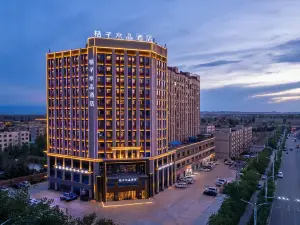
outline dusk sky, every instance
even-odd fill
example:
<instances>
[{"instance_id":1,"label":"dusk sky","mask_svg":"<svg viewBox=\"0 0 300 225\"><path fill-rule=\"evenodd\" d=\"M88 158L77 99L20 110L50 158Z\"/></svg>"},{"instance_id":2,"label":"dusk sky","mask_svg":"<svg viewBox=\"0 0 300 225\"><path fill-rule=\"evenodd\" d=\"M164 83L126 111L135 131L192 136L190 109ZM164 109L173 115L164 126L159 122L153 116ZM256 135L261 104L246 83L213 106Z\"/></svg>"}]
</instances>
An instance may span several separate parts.
<instances>
[{"instance_id":1,"label":"dusk sky","mask_svg":"<svg viewBox=\"0 0 300 225\"><path fill-rule=\"evenodd\" d=\"M0 78L0 113L7 112L16 113L12 106L23 108L25 113L45 112L45 57L48 50L57 51L84 47L88 37L93 36L95 30L137 34L152 34L160 44L166 44L168 49L168 65L173 66L178 66L181 70L196 73L201 76L201 111L300 111L300 1L278 0L213 0L209 1L189 0L165 0L137 1L133 0L121 1L114 0L106 1L93 0L82 1L78 0L68 1L39 1L35 0L29 1L14 0L0 2Z\"/></svg>"}]
</instances>

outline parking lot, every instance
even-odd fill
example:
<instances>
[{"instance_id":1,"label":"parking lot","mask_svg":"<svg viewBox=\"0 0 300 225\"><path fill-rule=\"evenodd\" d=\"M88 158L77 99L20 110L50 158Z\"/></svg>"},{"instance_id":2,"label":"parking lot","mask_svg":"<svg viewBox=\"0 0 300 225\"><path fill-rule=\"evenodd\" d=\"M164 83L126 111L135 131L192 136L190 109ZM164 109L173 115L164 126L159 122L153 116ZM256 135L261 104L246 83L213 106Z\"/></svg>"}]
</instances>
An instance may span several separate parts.
<instances>
[{"instance_id":1,"label":"parking lot","mask_svg":"<svg viewBox=\"0 0 300 225\"><path fill-rule=\"evenodd\" d=\"M209 186L214 186L216 178L224 178L228 180L233 180L235 176L235 172L221 162L210 172L201 172L195 173L196 180L194 184L190 184L187 188L176 188L172 186L148 200L141 200L135 201L128 200L120 202L113 202L104 204L94 201L85 202L78 200L68 202L60 201L59 197L61 193L50 190L47 189L47 183L41 183L30 188L31 198L38 198L45 197L54 199L54 204L58 205L69 213L74 216L81 216L85 214L95 212L100 216L104 216L120 222L124 224L136 225L161 224L205 224L210 214L218 210L224 197L220 193L216 198L209 196L202 195L205 188Z\"/></svg>"}]
</instances>

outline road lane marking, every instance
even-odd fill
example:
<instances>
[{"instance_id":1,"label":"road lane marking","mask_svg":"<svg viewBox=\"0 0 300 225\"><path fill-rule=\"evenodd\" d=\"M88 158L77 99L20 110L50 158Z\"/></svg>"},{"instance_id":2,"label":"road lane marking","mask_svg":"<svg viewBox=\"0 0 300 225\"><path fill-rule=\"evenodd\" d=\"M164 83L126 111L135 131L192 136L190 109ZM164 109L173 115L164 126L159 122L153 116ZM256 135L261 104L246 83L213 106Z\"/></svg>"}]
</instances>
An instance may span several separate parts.
<instances>
[{"instance_id":1,"label":"road lane marking","mask_svg":"<svg viewBox=\"0 0 300 225\"><path fill-rule=\"evenodd\" d=\"M296 211L294 206L294 225L297 225L296 218Z\"/></svg>"}]
</instances>

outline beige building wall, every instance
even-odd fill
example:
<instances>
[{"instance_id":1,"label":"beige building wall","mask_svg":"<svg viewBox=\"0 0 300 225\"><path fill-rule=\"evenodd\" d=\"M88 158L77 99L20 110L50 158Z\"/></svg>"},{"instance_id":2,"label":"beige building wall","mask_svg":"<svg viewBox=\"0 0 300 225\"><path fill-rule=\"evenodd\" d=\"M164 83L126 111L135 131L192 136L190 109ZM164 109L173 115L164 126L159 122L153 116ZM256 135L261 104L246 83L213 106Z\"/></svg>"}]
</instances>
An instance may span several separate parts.
<instances>
[{"instance_id":1,"label":"beige building wall","mask_svg":"<svg viewBox=\"0 0 300 225\"><path fill-rule=\"evenodd\" d=\"M29 132L27 131L19 131L15 132L1 132L0 135L0 150L2 150L9 146L9 145L16 146L14 145L19 145L28 144L29 142Z\"/></svg>"},{"instance_id":2,"label":"beige building wall","mask_svg":"<svg viewBox=\"0 0 300 225\"><path fill-rule=\"evenodd\" d=\"M169 108L168 113L168 136L169 142L176 140L180 141L184 141L188 139L188 137L195 136L200 133L200 77L196 75L186 72L179 72L177 67L168 67L168 98L169 102L168 104Z\"/></svg>"},{"instance_id":3,"label":"beige building wall","mask_svg":"<svg viewBox=\"0 0 300 225\"><path fill-rule=\"evenodd\" d=\"M217 157L222 158L238 157L241 153L250 149L252 142L252 127L246 127L238 126L240 127L232 128L226 128L217 130L216 135L216 153Z\"/></svg>"},{"instance_id":4,"label":"beige building wall","mask_svg":"<svg viewBox=\"0 0 300 225\"><path fill-rule=\"evenodd\" d=\"M215 126L213 125L201 125L200 128L201 133L207 133L208 134L215 133Z\"/></svg>"},{"instance_id":5,"label":"beige building wall","mask_svg":"<svg viewBox=\"0 0 300 225\"><path fill-rule=\"evenodd\" d=\"M231 142L230 133L224 132L216 132L215 137L215 150L217 158L228 158L229 156L230 150L230 146Z\"/></svg>"}]
</instances>

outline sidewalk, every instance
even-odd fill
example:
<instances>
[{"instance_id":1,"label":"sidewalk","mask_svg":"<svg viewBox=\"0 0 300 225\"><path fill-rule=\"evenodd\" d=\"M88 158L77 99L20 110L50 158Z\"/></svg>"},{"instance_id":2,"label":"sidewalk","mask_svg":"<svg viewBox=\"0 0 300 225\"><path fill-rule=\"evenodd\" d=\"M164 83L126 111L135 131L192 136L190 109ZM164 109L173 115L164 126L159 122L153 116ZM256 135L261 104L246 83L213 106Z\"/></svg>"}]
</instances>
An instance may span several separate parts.
<instances>
[{"instance_id":1,"label":"sidewalk","mask_svg":"<svg viewBox=\"0 0 300 225\"><path fill-rule=\"evenodd\" d=\"M218 211L226 197L226 195L224 194L221 195L216 197L216 201L212 204L208 206L198 218L194 221L193 225L207 224L210 217L210 216Z\"/></svg>"},{"instance_id":2,"label":"sidewalk","mask_svg":"<svg viewBox=\"0 0 300 225\"><path fill-rule=\"evenodd\" d=\"M248 204L244 213L242 217L240 218L239 225L247 225L253 213L253 208L252 206ZM254 191L256 192L254 193L249 201L252 202L257 202L257 197L258 191Z\"/></svg>"}]
</instances>

